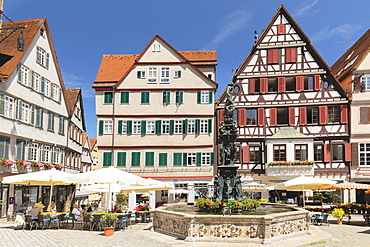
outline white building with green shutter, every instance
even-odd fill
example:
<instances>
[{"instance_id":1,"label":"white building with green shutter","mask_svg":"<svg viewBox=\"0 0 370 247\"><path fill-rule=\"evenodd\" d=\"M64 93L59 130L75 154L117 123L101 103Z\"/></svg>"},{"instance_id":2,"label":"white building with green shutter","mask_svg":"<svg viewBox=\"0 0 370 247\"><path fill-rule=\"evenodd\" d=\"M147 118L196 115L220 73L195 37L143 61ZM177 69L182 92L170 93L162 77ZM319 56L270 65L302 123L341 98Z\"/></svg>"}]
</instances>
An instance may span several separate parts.
<instances>
[{"instance_id":1,"label":"white building with green shutter","mask_svg":"<svg viewBox=\"0 0 370 247\"><path fill-rule=\"evenodd\" d=\"M93 86L96 92L96 112L98 119L98 141L99 158L101 166L114 166L131 173L145 177L175 183L176 190L169 195L165 192L157 194L156 201L173 201L180 190L185 193L181 196L190 202L194 202L194 193L197 187L203 187L212 182L214 171L214 98L217 85L214 80L217 62L216 51L192 51L178 52L157 34L151 41L139 55L104 55Z\"/></svg>"}]
</instances>

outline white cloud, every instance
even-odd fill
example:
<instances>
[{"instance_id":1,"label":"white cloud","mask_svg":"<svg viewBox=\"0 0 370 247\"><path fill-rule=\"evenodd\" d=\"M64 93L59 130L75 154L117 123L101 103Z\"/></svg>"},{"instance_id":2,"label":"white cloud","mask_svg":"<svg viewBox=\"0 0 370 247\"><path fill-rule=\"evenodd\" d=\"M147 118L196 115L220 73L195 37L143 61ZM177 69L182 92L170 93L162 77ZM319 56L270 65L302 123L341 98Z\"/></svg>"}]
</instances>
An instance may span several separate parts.
<instances>
[{"instance_id":1,"label":"white cloud","mask_svg":"<svg viewBox=\"0 0 370 247\"><path fill-rule=\"evenodd\" d=\"M92 88L90 83L88 83L84 82L84 79L77 76L71 73L70 73L63 71L62 73L65 87L68 88L74 88L78 87L82 89L82 94L83 98L90 99L95 97L95 92Z\"/></svg>"},{"instance_id":2,"label":"white cloud","mask_svg":"<svg viewBox=\"0 0 370 247\"><path fill-rule=\"evenodd\" d=\"M334 36L341 36L341 38L349 37L351 35L362 28L361 27L360 25L343 24L343 25L333 28L327 27L321 30L312 36L311 41L313 42L317 42L326 39L331 38ZM339 42L343 40L338 40L338 42Z\"/></svg>"},{"instance_id":3,"label":"white cloud","mask_svg":"<svg viewBox=\"0 0 370 247\"><path fill-rule=\"evenodd\" d=\"M315 0L314 2L311 2L311 0L310 1L306 1L299 7L300 8L296 10L293 16L297 17L302 15L308 10L312 8L319 0Z\"/></svg>"},{"instance_id":4,"label":"white cloud","mask_svg":"<svg viewBox=\"0 0 370 247\"><path fill-rule=\"evenodd\" d=\"M244 10L238 10L223 18L220 23L219 26L218 32L215 36L212 41L203 47L203 49L215 49L223 42L229 37L231 36L241 28L246 25L246 24L250 19L252 17L252 13L250 13Z\"/></svg>"}]
</instances>

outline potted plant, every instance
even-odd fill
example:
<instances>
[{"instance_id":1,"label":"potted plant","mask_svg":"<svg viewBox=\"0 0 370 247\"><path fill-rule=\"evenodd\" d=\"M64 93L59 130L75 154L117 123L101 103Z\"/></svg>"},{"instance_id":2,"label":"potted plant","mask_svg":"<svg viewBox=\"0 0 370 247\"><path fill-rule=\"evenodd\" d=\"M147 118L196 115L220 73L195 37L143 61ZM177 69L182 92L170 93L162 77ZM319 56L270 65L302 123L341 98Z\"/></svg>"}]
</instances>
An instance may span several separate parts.
<instances>
[{"instance_id":1,"label":"potted plant","mask_svg":"<svg viewBox=\"0 0 370 247\"><path fill-rule=\"evenodd\" d=\"M104 230L104 235L107 236L112 236L114 231L115 225L118 218L117 218L116 214L112 213L106 213L108 214L104 214L101 219Z\"/></svg>"},{"instance_id":2,"label":"potted plant","mask_svg":"<svg viewBox=\"0 0 370 247\"><path fill-rule=\"evenodd\" d=\"M332 215L337 219L337 223L340 224L342 224L342 219L345 213L346 212L342 209L344 208L334 208L333 212L332 210Z\"/></svg>"}]
</instances>

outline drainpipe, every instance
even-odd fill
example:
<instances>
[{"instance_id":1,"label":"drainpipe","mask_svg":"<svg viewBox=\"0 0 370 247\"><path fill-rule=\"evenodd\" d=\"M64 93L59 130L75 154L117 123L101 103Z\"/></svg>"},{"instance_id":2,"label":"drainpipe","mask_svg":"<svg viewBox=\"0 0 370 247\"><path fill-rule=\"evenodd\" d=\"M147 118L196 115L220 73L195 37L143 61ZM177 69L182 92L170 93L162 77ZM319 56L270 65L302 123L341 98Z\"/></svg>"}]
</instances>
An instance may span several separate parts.
<instances>
[{"instance_id":1,"label":"drainpipe","mask_svg":"<svg viewBox=\"0 0 370 247\"><path fill-rule=\"evenodd\" d=\"M114 84L113 89L113 106L112 104L113 110L112 115L113 125L112 132L113 130L112 137L112 150L111 148L112 154L112 166L114 166L115 162L114 148L115 144L115 97L116 99L115 95L115 91L116 87Z\"/></svg>"}]
</instances>

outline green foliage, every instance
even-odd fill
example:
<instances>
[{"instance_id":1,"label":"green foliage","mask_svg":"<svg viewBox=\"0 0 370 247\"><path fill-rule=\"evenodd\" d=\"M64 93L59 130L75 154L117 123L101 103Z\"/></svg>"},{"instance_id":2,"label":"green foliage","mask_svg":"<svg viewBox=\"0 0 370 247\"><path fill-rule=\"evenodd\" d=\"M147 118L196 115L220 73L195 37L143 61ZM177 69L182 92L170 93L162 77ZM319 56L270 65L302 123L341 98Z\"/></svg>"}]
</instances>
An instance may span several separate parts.
<instances>
[{"instance_id":1,"label":"green foliage","mask_svg":"<svg viewBox=\"0 0 370 247\"><path fill-rule=\"evenodd\" d=\"M102 221L102 225L106 227L114 227L117 220L118 219L116 214L112 213L106 213L108 214L104 214L101 219Z\"/></svg>"},{"instance_id":2,"label":"green foliage","mask_svg":"<svg viewBox=\"0 0 370 247\"><path fill-rule=\"evenodd\" d=\"M260 206L260 201L253 199L247 198L242 201L234 200L230 200L226 203L220 200L215 200L204 198L200 198L196 201L196 205L199 209L199 211L206 212L219 212L227 206L229 208L233 211L240 210L253 210L259 206Z\"/></svg>"},{"instance_id":3,"label":"green foliage","mask_svg":"<svg viewBox=\"0 0 370 247\"><path fill-rule=\"evenodd\" d=\"M211 211L215 211L223 209L225 207L225 203L220 200L216 200L214 201L211 199L203 198L199 198L196 202L196 206L198 206L200 211L208 212Z\"/></svg>"},{"instance_id":4,"label":"green foliage","mask_svg":"<svg viewBox=\"0 0 370 247\"><path fill-rule=\"evenodd\" d=\"M117 194L116 195L116 201L115 208L117 208L121 209L128 204L128 194L124 193L119 193Z\"/></svg>"},{"instance_id":5,"label":"green foliage","mask_svg":"<svg viewBox=\"0 0 370 247\"><path fill-rule=\"evenodd\" d=\"M268 203L268 199L262 198L258 200L260 201L258 202L264 203Z\"/></svg>"},{"instance_id":6,"label":"green foliage","mask_svg":"<svg viewBox=\"0 0 370 247\"><path fill-rule=\"evenodd\" d=\"M341 220L343 217L345 213L346 212L342 209L344 208L334 208L333 212L332 210L332 214L337 220Z\"/></svg>"}]
</instances>

